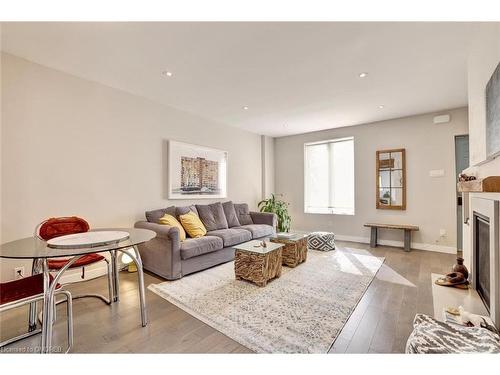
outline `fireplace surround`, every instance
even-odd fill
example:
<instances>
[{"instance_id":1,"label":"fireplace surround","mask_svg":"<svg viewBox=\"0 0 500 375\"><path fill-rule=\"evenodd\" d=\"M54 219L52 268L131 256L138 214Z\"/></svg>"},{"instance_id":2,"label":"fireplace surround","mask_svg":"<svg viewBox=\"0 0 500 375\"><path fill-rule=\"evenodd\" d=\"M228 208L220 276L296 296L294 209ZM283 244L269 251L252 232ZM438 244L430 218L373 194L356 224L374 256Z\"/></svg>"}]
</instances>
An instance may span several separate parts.
<instances>
[{"instance_id":1,"label":"fireplace surround","mask_svg":"<svg viewBox=\"0 0 500 375\"><path fill-rule=\"evenodd\" d=\"M472 236L471 267L472 265L470 281L472 285L478 292L490 313L491 318L498 328L500 325L500 275L499 232L499 201L497 200L484 197L472 197L471 202Z\"/></svg>"}]
</instances>

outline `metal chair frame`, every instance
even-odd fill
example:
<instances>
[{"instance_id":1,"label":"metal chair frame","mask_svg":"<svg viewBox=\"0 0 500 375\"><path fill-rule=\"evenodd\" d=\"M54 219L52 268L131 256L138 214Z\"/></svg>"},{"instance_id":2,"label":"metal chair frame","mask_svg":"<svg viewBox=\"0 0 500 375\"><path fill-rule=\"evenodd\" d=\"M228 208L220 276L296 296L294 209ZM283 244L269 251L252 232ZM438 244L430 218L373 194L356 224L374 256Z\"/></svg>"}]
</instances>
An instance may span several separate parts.
<instances>
[{"instance_id":1,"label":"metal chair frame","mask_svg":"<svg viewBox=\"0 0 500 375\"><path fill-rule=\"evenodd\" d=\"M70 292L62 289L60 289L55 291L55 295L63 294L66 298L58 302L67 302L67 333L68 347L65 353L68 353L71 349L73 345L73 322L72 297ZM35 306L37 302L44 300L44 294L43 293L28 297L0 305L0 313L29 304L32 305L33 303ZM42 332L40 328L36 329L36 324L35 329L31 329L26 333L20 335L6 340L0 343L0 347L2 347Z\"/></svg>"},{"instance_id":2,"label":"metal chair frame","mask_svg":"<svg viewBox=\"0 0 500 375\"><path fill-rule=\"evenodd\" d=\"M117 287L115 287L113 280L113 273L118 271L118 258L117 260L113 253L111 257L111 263L106 257L102 261L106 262L108 287L108 298L100 294L92 293L81 294L72 296L73 300L81 298L98 298L108 305L117 300L115 293L118 293ZM40 322L43 322L42 311L37 315L37 305L35 302L30 304L29 315L29 331L32 332L37 330L37 317ZM40 273L41 267L41 263L34 259L32 269L32 275ZM49 220L44 220L35 227L34 236L42 241L45 241L39 234L40 227ZM49 272L58 272L60 269L49 269ZM54 305L64 302L64 300L54 301ZM55 307L54 312L53 320L56 321ZM86 279L81 282L87 281ZM84 268L85 266L80 267Z\"/></svg>"},{"instance_id":3,"label":"metal chair frame","mask_svg":"<svg viewBox=\"0 0 500 375\"><path fill-rule=\"evenodd\" d=\"M82 294L73 296L73 300L81 298L85 298L89 297L101 299L105 303L109 305L113 302L114 298L113 283L112 275L114 266L116 269L117 265L111 264L113 263L117 263L117 260L113 259L111 260L114 262L110 262L107 258L103 258L105 259L101 260L106 262L107 273L108 285L108 292L109 296L108 298L100 294L90 293L86 294ZM45 241L39 234L39 230L42 225L49 220L44 220L43 222L39 223L35 229L34 235L40 240ZM50 272L54 272L59 271L59 269L49 269ZM33 271L39 272L39 268L34 266ZM87 281L86 279L82 281ZM85 266L80 267L84 268Z\"/></svg>"}]
</instances>

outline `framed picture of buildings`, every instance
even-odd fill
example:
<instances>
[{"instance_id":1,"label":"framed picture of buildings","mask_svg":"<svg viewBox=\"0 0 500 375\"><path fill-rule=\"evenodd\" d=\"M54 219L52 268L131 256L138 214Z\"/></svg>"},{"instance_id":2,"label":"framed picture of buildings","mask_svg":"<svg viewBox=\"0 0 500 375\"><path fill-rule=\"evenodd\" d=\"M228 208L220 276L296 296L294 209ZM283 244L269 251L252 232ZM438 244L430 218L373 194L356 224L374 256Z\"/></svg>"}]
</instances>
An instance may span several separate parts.
<instances>
[{"instance_id":1,"label":"framed picture of buildings","mask_svg":"<svg viewBox=\"0 0 500 375\"><path fill-rule=\"evenodd\" d=\"M179 142L170 140L168 143L168 199L175 199L227 198L227 152L202 146Z\"/></svg>"}]
</instances>

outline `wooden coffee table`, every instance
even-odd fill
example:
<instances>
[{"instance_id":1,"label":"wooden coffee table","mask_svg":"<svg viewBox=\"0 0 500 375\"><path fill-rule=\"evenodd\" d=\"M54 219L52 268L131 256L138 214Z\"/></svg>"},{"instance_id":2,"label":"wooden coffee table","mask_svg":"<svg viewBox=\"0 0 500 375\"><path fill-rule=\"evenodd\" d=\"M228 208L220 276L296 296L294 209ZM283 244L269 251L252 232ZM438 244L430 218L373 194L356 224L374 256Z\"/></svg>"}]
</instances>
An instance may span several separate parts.
<instances>
[{"instance_id":1,"label":"wooden coffee table","mask_svg":"<svg viewBox=\"0 0 500 375\"><path fill-rule=\"evenodd\" d=\"M282 250L283 244L279 243L266 242L266 247L257 246L263 241L253 240L235 246L235 276L237 280L243 279L252 282L261 287L266 286L268 281L281 276L282 266Z\"/></svg>"},{"instance_id":2,"label":"wooden coffee table","mask_svg":"<svg viewBox=\"0 0 500 375\"><path fill-rule=\"evenodd\" d=\"M270 241L274 243L280 243L284 245L282 252L282 264L286 266L294 268L301 263L305 262L307 258L307 240L308 234L298 233L290 237L286 238L274 237L270 238Z\"/></svg>"}]
</instances>

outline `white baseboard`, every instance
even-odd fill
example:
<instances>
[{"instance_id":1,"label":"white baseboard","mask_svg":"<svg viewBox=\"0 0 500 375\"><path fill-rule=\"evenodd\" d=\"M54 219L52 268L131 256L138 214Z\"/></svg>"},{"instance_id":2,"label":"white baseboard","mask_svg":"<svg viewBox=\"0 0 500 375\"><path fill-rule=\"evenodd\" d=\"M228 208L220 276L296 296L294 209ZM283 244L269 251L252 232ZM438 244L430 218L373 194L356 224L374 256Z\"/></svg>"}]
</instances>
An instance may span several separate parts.
<instances>
[{"instance_id":1,"label":"white baseboard","mask_svg":"<svg viewBox=\"0 0 500 375\"><path fill-rule=\"evenodd\" d=\"M456 254L458 250L454 247L432 244L421 243L411 242L411 248L421 250L439 252L441 253ZM335 234L335 239L341 241L346 241L370 244L370 238L366 237L348 236ZM378 239L376 244L382 245L400 247L404 247L404 242L402 241L386 240Z\"/></svg>"},{"instance_id":2,"label":"white baseboard","mask_svg":"<svg viewBox=\"0 0 500 375\"><path fill-rule=\"evenodd\" d=\"M66 284L84 281L96 278L101 276L106 275L107 271L106 263L105 265L102 261L99 266L94 267L85 269L85 276L83 280L81 277L81 272L82 272L81 268L76 269L69 272L69 270L62 275L59 282L62 284Z\"/></svg>"}]
</instances>

